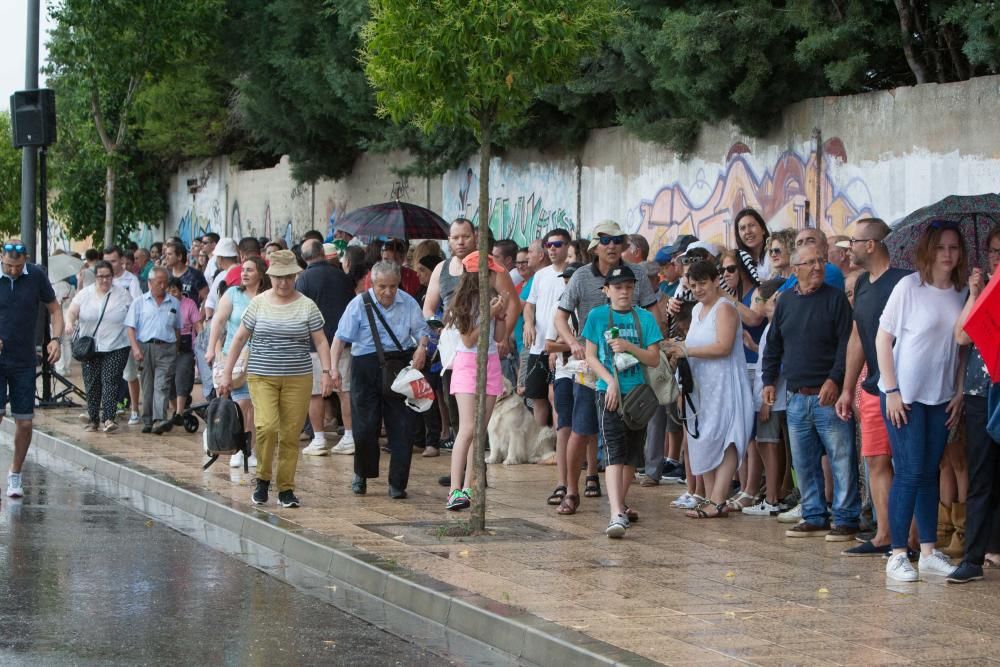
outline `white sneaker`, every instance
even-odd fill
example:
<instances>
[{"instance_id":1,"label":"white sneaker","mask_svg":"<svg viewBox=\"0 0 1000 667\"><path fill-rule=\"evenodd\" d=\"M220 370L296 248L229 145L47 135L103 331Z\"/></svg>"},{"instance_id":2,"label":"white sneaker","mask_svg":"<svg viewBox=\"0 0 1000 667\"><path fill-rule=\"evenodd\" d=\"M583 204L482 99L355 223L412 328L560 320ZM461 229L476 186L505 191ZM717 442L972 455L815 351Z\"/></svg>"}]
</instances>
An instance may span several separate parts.
<instances>
[{"instance_id":1,"label":"white sneaker","mask_svg":"<svg viewBox=\"0 0 1000 667\"><path fill-rule=\"evenodd\" d=\"M240 451L230 457L229 465L233 468L241 468L243 465L243 459L244 455L242 451Z\"/></svg>"},{"instance_id":2,"label":"white sneaker","mask_svg":"<svg viewBox=\"0 0 1000 667\"><path fill-rule=\"evenodd\" d=\"M742 508L742 514L754 516L766 516L764 517L777 516L779 513L779 508L775 505L768 503L765 499L761 499L761 501L751 506Z\"/></svg>"},{"instance_id":3,"label":"white sneaker","mask_svg":"<svg viewBox=\"0 0 1000 667\"><path fill-rule=\"evenodd\" d=\"M918 568L920 573L944 576L950 576L957 567L950 562L947 556L935 548L930 556L921 555L918 562Z\"/></svg>"},{"instance_id":4,"label":"white sneaker","mask_svg":"<svg viewBox=\"0 0 1000 667\"><path fill-rule=\"evenodd\" d=\"M802 506L801 503L790 510L777 515L778 522L783 523L789 523L796 524L802 522Z\"/></svg>"},{"instance_id":5,"label":"white sneaker","mask_svg":"<svg viewBox=\"0 0 1000 667\"><path fill-rule=\"evenodd\" d=\"M24 494L22 483L22 477L21 473L8 472L7 481L7 488L6 495L11 498L21 498Z\"/></svg>"},{"instance_id":6,"label":"white sneaker","mask_svg":"<svg viewBox=\"0 0 1000 667\"><path fill-rule=\"evenodd\" d=\"M906 553L902 553L891 556L888 560L885 568L887 577L900 582L913 582L918 581L919 577L917 570L915 570L910 562Z\"/></svg>"},{"instance_id":7,"label":"white sneaker","mask_svg":"<svg viewBox=\"0 0 1000 667\"><path fill-rule=\"evenodd\" d=\"M86 424L90 422L90 418L88 413L87 412L83 412L78 415L78 420L82 423Z\"/></svg>"},{"instance_id":8,"label":"white sneaker","mask_svg":"<svg viewBox=\"0 0 1000 667\"><path fill-rule=\"evenodd\" d=\"M303 450L303 454L314 456L325 456L329 454L329 450L327 448L325 438L314 438L307 447Z\"/></svg>"},{"instance_id":9,"label":"white sneaker","mask_svg":"<svg viewBox=\"0 0 1000 667\"><path fill-rule=\"evenodd\" d=\"M257 466L257 459L255 455L256 454L251 453L248 462L248 467L252 468Z\"/></svg>"},{"instance_id":10,"label":"white sneaker","mask_svg":"<svg viewBox=\"0 0 1000 667\"><path fill-rule=\"evenodd\" d=\"M671 506L680 509L695 509L704 499L697 495L686 492L671 503Z\"/></svg>"},{"instance_id":11,"label":"white sneaker","mask_svg":"<svg viewBox=\"0 0 1000 667\"><path fill-rule=\"evenodd\" d=\"M337 444L337 445L333 447L331 451L335 454L339 454L350 455L355 453L355 443L353 438L353 434L343 436Z\"/></svg>"},{"instance_id":12,"label":"white sneaker","mask_svg":"<svg viewBox=\"0 0 1000 667\"><path fill-rule=\"evenodd\" d=\"M131 426L139 425L141 422L141 418L138 412L132 412L128 420L128 425Z\"/></svg>"}]
</instances>

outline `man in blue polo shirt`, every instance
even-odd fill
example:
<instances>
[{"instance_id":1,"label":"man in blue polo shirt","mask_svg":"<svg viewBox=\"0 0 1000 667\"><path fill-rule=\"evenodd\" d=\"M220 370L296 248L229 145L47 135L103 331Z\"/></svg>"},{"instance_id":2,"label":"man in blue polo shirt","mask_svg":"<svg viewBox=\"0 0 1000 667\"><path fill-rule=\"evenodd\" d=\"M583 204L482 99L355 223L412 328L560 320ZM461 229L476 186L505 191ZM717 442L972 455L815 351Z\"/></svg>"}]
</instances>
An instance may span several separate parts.
<instances>
[{"instance_id":1,"label":"man in blue polo shirt","mask_svg":"<svg viewBox=\"0 0 1000 667\"><path fill-rule=\"evenodd\" d=\"M59 360L63 325L62 311L46 274L41 266L27 262L26 247L19 239L13 239L3 244L0 280L0 417L5 416L8 400L11 406L11 417L15 420L14 455L7 479L7 495L15 499L23 496L21 470L31 441L33 413L35 400L36 334L34 323L38 321L38 305L44 302L50 314L52 338L47 347L48 360L51 364Z\"/></svg>"}]
</instances>

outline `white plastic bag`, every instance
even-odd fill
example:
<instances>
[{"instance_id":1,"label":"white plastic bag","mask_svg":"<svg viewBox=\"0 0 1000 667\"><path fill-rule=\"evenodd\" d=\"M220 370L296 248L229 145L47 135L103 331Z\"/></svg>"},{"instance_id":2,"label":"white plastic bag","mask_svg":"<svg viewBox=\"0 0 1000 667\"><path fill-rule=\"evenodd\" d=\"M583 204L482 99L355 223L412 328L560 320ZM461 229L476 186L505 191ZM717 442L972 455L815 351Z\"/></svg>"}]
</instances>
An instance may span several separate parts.
<instances>
[{"instance_id":1,"label":"white plastic bag","mask_svg":"<svg viewBox=\"0 0 1000 667\"><path fill-rule=\"evenodd\" d=\"M456 327L448 326L441 331L437 345L438 353L442 366L442 371L451 369L457 350L460 340L460 334Z\"/></svg>"},{"instance_id":2,"label":"white plastic bag","mask_svg":"<svg viewBox=\"0 0 1000 667\"><path fill-rule=\"evenodd\" d=\"M391 385L393 391L405 397L405 403L411 409L420 413L427 411L433 404L435 395L433 389L420 371L409 365L398 374Z\"/></svg>"}]
</instances>

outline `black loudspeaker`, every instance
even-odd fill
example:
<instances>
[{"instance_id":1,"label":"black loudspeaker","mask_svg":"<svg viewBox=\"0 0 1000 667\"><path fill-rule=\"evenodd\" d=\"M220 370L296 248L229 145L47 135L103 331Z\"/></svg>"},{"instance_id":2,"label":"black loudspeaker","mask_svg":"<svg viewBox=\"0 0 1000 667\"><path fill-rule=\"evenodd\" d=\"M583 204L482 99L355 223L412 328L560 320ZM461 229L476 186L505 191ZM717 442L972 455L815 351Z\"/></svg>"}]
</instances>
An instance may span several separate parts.
<instances>
[{"instance_id":1,"label":"black loudspeaker","mask_svg":"<svg viewBox=\"0 0 1000 667\"><path fill-rule=\"evenodd\" d=\"M13 143L15 148L48 146L56 142L56 119L55 96L53 89L40 89L14 92L10 100Z\"/></svg>"}]
</instances>

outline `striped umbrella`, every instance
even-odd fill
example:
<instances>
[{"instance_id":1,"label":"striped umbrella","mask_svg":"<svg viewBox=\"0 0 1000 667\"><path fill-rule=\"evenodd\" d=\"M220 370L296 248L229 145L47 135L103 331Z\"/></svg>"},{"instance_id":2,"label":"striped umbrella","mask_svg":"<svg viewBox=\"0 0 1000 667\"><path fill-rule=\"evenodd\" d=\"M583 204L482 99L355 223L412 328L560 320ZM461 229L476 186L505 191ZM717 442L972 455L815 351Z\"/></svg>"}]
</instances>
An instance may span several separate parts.
<instances>
[{"instance_id":1,"label":"striped umbrella","mask_svg":"<svg viewBox=\"0 0 1000 667\"><path fill-rule=\"evenodd\" d=\"M384 237L410 240L415 239L447 239L449 235L449 227L443 218L429 209L412 204L396 200L364 207L352 211L336 221L336 227L355 236L371 238Z\"/></svg>"},{"instance_id":2,"label":"striped umbrella","mask_svg":"<svg viewBox=\"0 0 1000 667\"><path fill-rule=\"evenodd\" d=\"M970 196L948 196L936 203L913 212L898 222L886 240L893 266L914 270L916 250L920 238L927 226L937 221L947 221L957 225L968 252L970 268L978 267L986 270L989 266L985 240L991 228L1000 222L1000 195L989 193Z\"/></svg>"}]
</instances>

